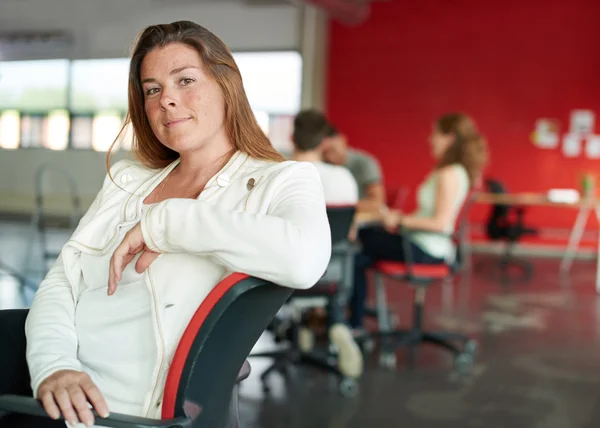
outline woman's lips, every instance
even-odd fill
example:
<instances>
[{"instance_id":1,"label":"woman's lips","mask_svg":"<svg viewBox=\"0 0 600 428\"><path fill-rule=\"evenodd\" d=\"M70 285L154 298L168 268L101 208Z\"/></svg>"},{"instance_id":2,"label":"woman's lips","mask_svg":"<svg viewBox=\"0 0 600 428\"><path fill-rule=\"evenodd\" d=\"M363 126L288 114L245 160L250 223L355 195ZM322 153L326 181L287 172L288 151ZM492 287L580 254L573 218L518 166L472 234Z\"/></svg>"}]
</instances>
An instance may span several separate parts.
<instances>
[{"instance_id":1,"label":"woman's lips","mask_svg":"<svg viewBox=\"0 0 600 428\"><path fill-rule=\"evenodd\" d=\"M169 121L164 125L168 128L171 128L190 120L190 118L183 118L179 119L174 119Z\"/></svg>"}]
</instances>

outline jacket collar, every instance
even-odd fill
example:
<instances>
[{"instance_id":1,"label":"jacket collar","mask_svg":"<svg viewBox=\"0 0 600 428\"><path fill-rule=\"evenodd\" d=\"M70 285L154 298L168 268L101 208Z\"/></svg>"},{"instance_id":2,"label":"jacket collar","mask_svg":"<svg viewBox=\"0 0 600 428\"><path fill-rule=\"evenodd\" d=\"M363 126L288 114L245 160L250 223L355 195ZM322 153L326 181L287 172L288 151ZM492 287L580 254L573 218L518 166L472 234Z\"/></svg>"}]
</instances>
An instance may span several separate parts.
<instances>
[{"instance_id":1,"label":"jacket collar","mask_svg":"<svg viewBox=\"0 0 600 428\"><path fill-rule=\"evenodd\" d=\"M179 163L180 159L176 160L144 181L132 195L128 198L123 210L123 222L131 221L136 218L142 206L144 200L164 179ZM224 167L209 180L205 186L205 190L215 186L224 187L228 186L239 169L249 156L241 151L236 151Z\"/></svg>"}]
</instances>

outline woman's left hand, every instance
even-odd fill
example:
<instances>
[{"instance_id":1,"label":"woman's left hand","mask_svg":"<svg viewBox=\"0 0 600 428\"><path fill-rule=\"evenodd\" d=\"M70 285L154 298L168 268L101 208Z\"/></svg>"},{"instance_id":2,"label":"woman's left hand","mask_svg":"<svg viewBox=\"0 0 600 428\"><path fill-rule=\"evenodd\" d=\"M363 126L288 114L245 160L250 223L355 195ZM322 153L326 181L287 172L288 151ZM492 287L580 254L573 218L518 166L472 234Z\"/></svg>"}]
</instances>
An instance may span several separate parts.
<instances>
[{"instance_id":1,"label":"woman's left hand","mask_svg":"<svg viewBox=\"0 0 600 428\"><path fill-rule=\"evenodd\" d=\"M398 228L401 224L403 215L400 211L394 210L390 210L383 214L382 219L382 224L385 230L391 233L397 233Z\"/></svg>"},{"instance_id":2,"label":"woman's left hand","mask_svg":"<svg viewBox=\"0 0 600 428\"><path fill-rule=\"evenodd\" d=\"M136 272L140 273L144 272L157 257L160 254L150 250L146 247L141 227L141 223L137 223L125 236L123 240L114 253L110 261L108 289L108 296L113 295L116 290L117 284L121 279L123 271L138 253L143 252L137 261L135 266Z\"/></svg>"}]
</instances>

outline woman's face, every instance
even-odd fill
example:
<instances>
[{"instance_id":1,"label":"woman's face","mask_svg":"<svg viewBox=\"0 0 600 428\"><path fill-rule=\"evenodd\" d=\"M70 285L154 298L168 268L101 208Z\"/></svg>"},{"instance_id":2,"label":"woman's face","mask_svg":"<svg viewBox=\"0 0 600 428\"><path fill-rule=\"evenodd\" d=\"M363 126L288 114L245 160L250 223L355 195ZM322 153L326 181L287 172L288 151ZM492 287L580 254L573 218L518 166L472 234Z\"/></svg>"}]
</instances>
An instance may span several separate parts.
<instances>
[{"instance_id":1,"label":"woman's face","mask_svg":"<svg viewBox=\"0 0 600 428\"><path fill-rule=\"evenodd\" d=\"M428 139L430 144L431 152L432 155L436 160L441 158L449 147L453 142L456 136L452 133L445 134L435 125L431 134Z\"/></svg>"},{"instance_id":2,"label":"woman's face","mask_svg":"<svg viewBox=\"0 0 600 428\"><path fill-rule=\"evenodd\" d=\"M179 153L195 151L221 139L227 139L224 124L225 105L221 88L205 71L200 55L193 47L180 43L174 43L155 49L146 55L141 64L141 81L144 95L145 111L153 132L162 144Z\"/></svg>"}]
</instances>

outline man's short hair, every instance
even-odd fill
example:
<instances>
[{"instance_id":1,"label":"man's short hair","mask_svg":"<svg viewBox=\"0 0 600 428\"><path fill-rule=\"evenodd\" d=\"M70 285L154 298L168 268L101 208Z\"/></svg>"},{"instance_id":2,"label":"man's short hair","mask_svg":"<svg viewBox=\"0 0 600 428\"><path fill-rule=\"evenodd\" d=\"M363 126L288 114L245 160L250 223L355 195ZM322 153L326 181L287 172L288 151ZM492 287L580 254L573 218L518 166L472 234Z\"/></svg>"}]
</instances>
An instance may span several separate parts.
<instances>
[{"instance_id":1,"label":"man's short hair","mask_svg":"<svg viewBox=\"0 0 600 428\"><path fill-rule=\"evenodd\" d=\"M304 152L316 149L322 142L324 138L328 135L330 126L325 116L321 112L312 109L302 111L296 116L294 121L293 142L297 150Z\"/></svg>"},{"instance_id":2,"label":"man's short hair","mask_svg":"<svg viewBox=\"0 0 600 428\"><path fill-rule=\"evenodd\" d=\"M335 137L339 135L340 135L340 133L336 127L331 123L329 121L327 132L325 136L326 138Z\"/></svg>"}]
</instances>

